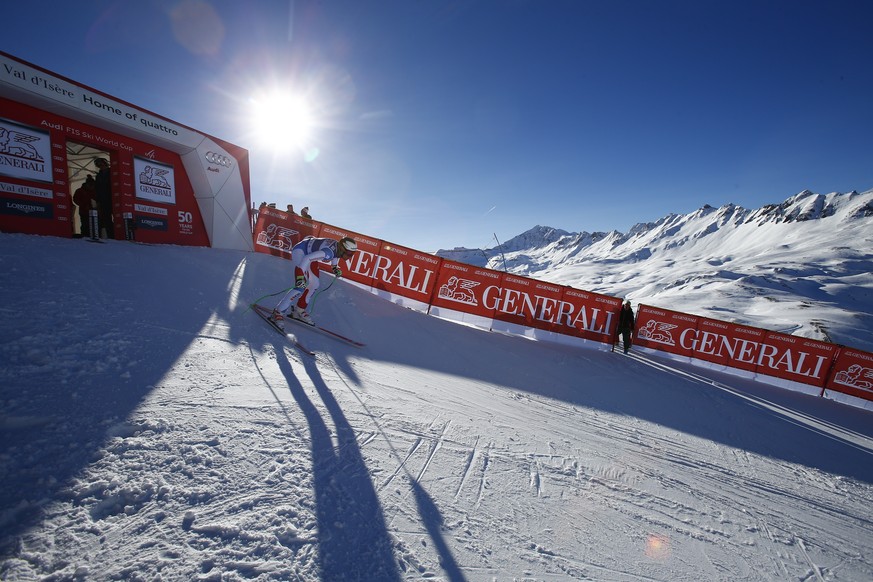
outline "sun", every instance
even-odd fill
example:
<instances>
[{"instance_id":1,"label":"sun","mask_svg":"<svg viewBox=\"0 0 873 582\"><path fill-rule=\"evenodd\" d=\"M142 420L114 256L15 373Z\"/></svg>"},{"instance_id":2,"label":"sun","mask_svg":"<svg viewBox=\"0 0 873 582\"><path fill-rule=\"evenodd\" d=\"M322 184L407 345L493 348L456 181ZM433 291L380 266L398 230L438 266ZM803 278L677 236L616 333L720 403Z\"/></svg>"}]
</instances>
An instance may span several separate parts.
<instances>
[{"instance_id":1,"label":"sun","mask_svg":"<svg viewBox=\"0 0 873 582\"><path fill-rule=\"evenodd\" d=\"M315 118L310 105L303 97L287 92L276 91L263 96L251 98L251 116L252 130L259 144L274 150L306 149L311 146L310 142L315 124Z\"/></svg>"}]
</instances>

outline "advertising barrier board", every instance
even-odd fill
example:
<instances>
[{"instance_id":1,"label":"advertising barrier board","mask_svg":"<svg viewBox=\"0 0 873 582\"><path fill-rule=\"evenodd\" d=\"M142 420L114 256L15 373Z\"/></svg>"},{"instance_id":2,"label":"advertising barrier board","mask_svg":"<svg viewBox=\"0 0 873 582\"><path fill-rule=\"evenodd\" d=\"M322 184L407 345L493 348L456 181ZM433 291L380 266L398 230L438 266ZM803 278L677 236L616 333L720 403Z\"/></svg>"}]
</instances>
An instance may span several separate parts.
<instances>
[{"instance_id":1,"label":"advertising barrier board","mask_svg":"<svg viewBox=\"0 0 873 582\"><path fill-rule=\"evenodd\" d=\"M430 301L436 287L437 274L442 263L441 258L409 248L387 243L383 241L372 271L373 275L373 290L379 295L396 303L424 312L429 309Z\"/></svg>"},{"instance_id":2,"label":"advertising barrier board","mask_svg":"<svg viewBox=\"0 0 873 582\"><path fill-rule=\"evenodd\" d=\"M521 334L531 337L543 337L547 335L539 332L552 333L555 329L564 290L561 286L543 282L534 279L507 274L503 274L501 282L501 291L499 296L495 296L495 320L492 326L495 330ZM574 330L566 328L559 333L572 334Z\"/></svg>"},{"instance_id":3,"label":"advertising barrier board","mask_svg":"<svg viewBox=\"0 0 873 582\"><path fill-rule=\"evenodd\" d=\"M535 328L539 322L536 318L540 310L539 305L539 299L534 291L535 280L502 272L499 286L491 286L486 289L484 300L495 312L495 321L492 329L514 331L513 327L506 327L502 325L508 323L524 328Z\"/></svg>"},{"instance_id":4,"label":"advertising barrier board","mask_svg":"<svg viewBox=\"0 0 873 582\"><path fill-rule=\"evenodd\" d=\"M346 237L350 237L356 240L358 251L349 259L341 260L338 265L343 273L342 277L370 290L373 285L373 270L382 244L381 240L365 236L358 233L337 227L329 224L316 222L317 230L315 236L322 238L331 238L337 240ZM327 270L331 269L324 263L317 263L316 270Z\"/></svg>"},{"instance_id":5,"label":"advertising barrier board","mask_svg":"<svg viewBox=\"0 0 873 582\"><path fill-rule=\"evenodd\" d=\"M622 303L621 299L595 293L583 291L569 287L565 287L560 302L554 312L553 330L562 334L572 335L588 340L609 344L615 335L618 323L618 316Z\"/></svg>"},{"instance_id":6,"label":"advertising barrier board","mask_svg":"<svg viewBox=\"0 0 873 582\"><path fill-rule=\"evenodd\" d=\"M449 260L443 260L435 285L436 290L431 301L431 313L437 316L469 323L490 330L494 317L494 307L485 303L492 296L494 287L499 289L501 273Z\"/></svg>"},{"instance_id":7,"label":"advertising barrier board","mask_svg":"<svg viewBox=\"0 0 873 582\"><path fill-rule=\"evenodd\" d=\"M843 347L839 350L826 386L828 390L839 392L867 400L873 401L873 353Z\"/></svg>"},{"instance_id":8,"label":"advertising barrier board","mask_svg":"<svg viewBox=\"0 0 873 582\"><path fill-rule=\"evenodd\" d=\"M819 387L824 387L834 359L837 354L837 345L811 339L774 332L767 332L756 356L757 373Z\"/></svg>"},{"instance_id":9,"label":"advertising barrier board","mask_svg":"<svg viewBox=\"0 0 873 582\"><path fill-rule=\"evenodd\" d=\"M325 224L311 221L273 209L262 209L255 231L260 251L289 256L285 251L306 234L338 239L349 235L357 241L359 252L341 263L344 277L388 300L441 317L507 333L555 339L551 334L610 344L616 336L621 299L452 261ZM804 384L873 400L873 354L840 347L829 343L639 304L636 315L635 345L674 354L773 379Z\"/></svg>"},{"instance_id":10,"label":"advertising barrier board","mask_svg":"<svg viewBox=\"0 0 873 582\"><path fill-rule=\"evenodd\" d=\"M289 213L266 206L262 206L259 211L254 233L254 249L258 252L269 254L291 260L291 248L305 236L291 218Z\"/></svg>"},{"instance_id":11,"label":"advertising barrier board","mask_svg":"<svg viewBox=\"0 0 873 582\"><path fill-rule=\"evenodd\" d=\"M694 357L697 341L696 335L699 317L669 310L644 305L640 305L636 317L636 328L634 340L634 344L690 358Z\"/></svg>"},{"instance_id":12,"label":"advertising barrier board","mask_svg":"<svg viewBox=\"0 0 873 582\"><path fill-rule=\"evenodd\" d=\"M753 373L757 370L756 356L765 334L764 330L722 321L700 317L694 331L688 330L683 334L682 342L692 349L694 357L702 360L721 365L741 369Z\"/></svg>"}]
</instances>

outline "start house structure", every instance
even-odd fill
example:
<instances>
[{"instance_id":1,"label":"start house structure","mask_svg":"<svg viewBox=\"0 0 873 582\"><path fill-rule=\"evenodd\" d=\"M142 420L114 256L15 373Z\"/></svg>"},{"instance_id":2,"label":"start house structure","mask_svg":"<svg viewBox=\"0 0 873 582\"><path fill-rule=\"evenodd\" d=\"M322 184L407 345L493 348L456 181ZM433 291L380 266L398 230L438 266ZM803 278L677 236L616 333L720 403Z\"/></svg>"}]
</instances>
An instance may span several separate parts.
<instances>
[{"instance_id":1,"label":"start house structure","mask_svg":"<svg viewBox=\"0 0 873 582\"><path fill-rule=\"evenodd\" d=\"M212 137L0 52L0 231L73 237L84 232L72 194L84 183L88 175L97 175L96 159L109 161L112 218L110 238L127 238L134 232L137 241L247 250L253 250L250 217L249 163L247 150Z\"/></svg>"}]
</instances>

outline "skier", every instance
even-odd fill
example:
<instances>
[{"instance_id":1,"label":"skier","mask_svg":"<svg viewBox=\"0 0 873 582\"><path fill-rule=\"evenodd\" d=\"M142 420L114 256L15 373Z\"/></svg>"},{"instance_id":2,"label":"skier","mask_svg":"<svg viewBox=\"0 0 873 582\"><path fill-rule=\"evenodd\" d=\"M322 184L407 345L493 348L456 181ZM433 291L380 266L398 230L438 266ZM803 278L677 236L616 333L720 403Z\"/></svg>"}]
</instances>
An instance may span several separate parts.
<instances>
[{"instance_id":1,"label":"skier","mask_svg":"<svg viewBox=\"0 0 873 582\"><path fill-rule=\"evenodd\" d=\"M329 262L336 277L342 276L338 264L339 260L350 257L358 249L354 239L347 237L340 239L306 237L292 248L292 263L295 276L295 286L287 292L269 318L284 330L284 319L286 315L309 325L315 325L306 309L311 295L319 288L319 277L314 262Z\"/></svg>"}]
</instances>

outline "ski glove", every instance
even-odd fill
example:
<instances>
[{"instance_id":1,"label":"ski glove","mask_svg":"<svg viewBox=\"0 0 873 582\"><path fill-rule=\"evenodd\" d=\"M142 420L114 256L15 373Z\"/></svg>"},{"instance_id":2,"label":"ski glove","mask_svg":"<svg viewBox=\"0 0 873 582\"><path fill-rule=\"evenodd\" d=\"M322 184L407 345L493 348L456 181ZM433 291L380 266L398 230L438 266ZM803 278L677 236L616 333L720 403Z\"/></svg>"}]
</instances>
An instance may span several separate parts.
<instances>
[{"instance_id":1,"label":"ski glove","mask_svg":"<svg viewBox=\"0 0 873 582\"><path fill-rule=\"evenodd\" d=\"M297 276L296 279L295 286L299 288L305 288L306 286L306 279L305 277L301 275L302 276Z\"/></svg>"},{"instance_id":2,"label":"ski glove","mask_svg":"<svg viewBox=\"0 0 873 582\"><path fill-rule=\"evenodd\" d=\"M342 272L340 268L338 266L334 266L333 268L333 272L337 277L341 277L342 276Z\"/></svg>"}]
</instances>

